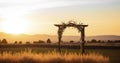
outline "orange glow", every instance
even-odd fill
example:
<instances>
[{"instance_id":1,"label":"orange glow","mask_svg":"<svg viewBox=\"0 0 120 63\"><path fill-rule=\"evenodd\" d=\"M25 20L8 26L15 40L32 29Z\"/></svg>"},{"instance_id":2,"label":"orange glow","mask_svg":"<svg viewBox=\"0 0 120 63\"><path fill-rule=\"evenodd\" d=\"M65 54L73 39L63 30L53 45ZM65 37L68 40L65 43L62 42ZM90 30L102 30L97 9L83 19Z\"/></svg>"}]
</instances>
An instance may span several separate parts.
<instances>
[{"instance_id":1,"label":"orange glow","mask_svg":"<svg viewBox=\"0 0 120 63\"><path fill-rule=\"evenodd\" d=\"M20 34L26 32L28 27L28 25L27 21L26 21L22 19L17 19L13 18L15 19L11 19L4 21L3 21L1 25L2 25L2 31L6 33L16 34Z\"/></svg>"}]
</instances>

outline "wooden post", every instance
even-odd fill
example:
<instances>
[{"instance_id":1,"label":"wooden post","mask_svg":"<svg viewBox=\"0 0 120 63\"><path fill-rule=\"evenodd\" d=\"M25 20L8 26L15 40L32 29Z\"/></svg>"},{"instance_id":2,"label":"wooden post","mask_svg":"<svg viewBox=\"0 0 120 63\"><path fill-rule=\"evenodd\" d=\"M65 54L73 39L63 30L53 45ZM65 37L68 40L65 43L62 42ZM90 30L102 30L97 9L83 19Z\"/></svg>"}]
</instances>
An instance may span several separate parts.
<instances>
[{"instance_id":1,"label":"wooden post","mask_svg":"<svg viewBox=\"0 0 120 63\"><path fill-rule=\"evenodd\" d=\"M81 46L81 53L84 54L85 52L84 48L85 38L85 34L84 27L82 27L81 32L81 41L82 39Z\"/></svg>"},{"instance_id":2,"label":"wooden post","mask_svg":"<svg viewBox=\"0 0 120 63\"><path fill-rule=\"evenodd\" d=\"M61 37L62 36L58 35L58 51L61 52Z\"/></svg>"},{"instance_id":3,"label":"wooden post","mask_svg":"<svg viewBox=\"0 0 120 63\"><path fill-rule=\"evenodd\" d=\"M62 34L62 30L59 26L58 33L58 50L61 54L61 42Z\"/></svg>"}]
</instances>

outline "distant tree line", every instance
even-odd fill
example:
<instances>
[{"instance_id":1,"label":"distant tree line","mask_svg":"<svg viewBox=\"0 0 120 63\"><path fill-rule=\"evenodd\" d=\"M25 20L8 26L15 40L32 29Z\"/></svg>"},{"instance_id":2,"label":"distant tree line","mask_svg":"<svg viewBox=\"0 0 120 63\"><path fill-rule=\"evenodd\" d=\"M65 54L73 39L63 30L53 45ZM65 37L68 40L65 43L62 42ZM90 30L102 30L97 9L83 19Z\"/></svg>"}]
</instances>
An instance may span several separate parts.
<instances>
[{"instance_id":1,"label":"distant tree line","mask_svg":"<svg viewBox=\"0 0 120 63\"><path fill-rule=\"evenodd\" d=\"M105 40L99 40L93 39L91 40L87 40L86 43L120 43L120 40L109 40L103 41ZM49 44L52 43L51 39L48 38L46 41L41 40L35 41L33 41L33 44L41 44L44 43L42 44L47 43ZM0 39L0 44L8 44L8 41L6 39L2 39L1 41ZM60 41L62 42L60 43L81 43L79 42L80 41L76 42L72 40L71 40L67 42ZM14 44L22 44L22 41L15 41ZM31 42L27 41L26 40L25 44L31 44Z\"/></svg>"},{"instance_id":2,"label":"distant tree line","mask_svg":"<svg viewBox=\"0 0 120 63\"><path fill-rule=\"evenodd\" d=\"M46 42L42 40L34 41L33 40L33 44L37 44L44 43L52 43L52 41L48 38L46 41Z\"/></svg>"},{"instance_id":3,"label":"distant tree line","mask_svg":"<svg viewBox=\"0 0 120 63\"><path fill-rule=\"evenodd\" d=\"M4 40L0 40L0 44L7 44L8 43L6 39L2 39Z\"/></svg>"},{"instance_id":4,"label":"distant tree line","mask_svg":"<svg viewBox=\"0 0 120 63\"><path fill-rule=\"evenodd\" d=\"M14 44L22 44L22 41L15 41Z\"/></svg>"},{"instance_id":5,"label":"distant tree line","mask_svg":"<svg viewBox=\"0 0 120 63\"><path fill-rule=\"evenodd\" d=\"M33 40L33 44L37 44L46 43L50 43L48 44L52 43L51 39L48 38L46 41L46 42L42 40L34 41ZM8 41L6 39L2 39L1 41L0 39L0 44L8 44ZM15 41L14 44L22 44L22 41ZM26 44L31 44L31 42L27 41L26 40Z\"/></svg>"},{"instance_id":6,"label":"distant tree line","mask_svg":"<svg viewBox=\"0 0 120 63\"><path fill-rule=\"evenodd\" d=\"M93 39L90 41L85 41L88 43L120 43L120 40L99 40Z\"/></svg>"},{"instance_id":7,"label":"distant tree line","mask_svg":"<svg viewBox=\"0 0 120 63\"><path fill-rule=\"evenodd\" d=\"M99 40L94 39L85 41L87 43L120 43L120 40ZM76 42L76 41L71 40L68 42L63 42L62 40L62 43L80 43L80 41Z\"/></svg>"}]
</instances>

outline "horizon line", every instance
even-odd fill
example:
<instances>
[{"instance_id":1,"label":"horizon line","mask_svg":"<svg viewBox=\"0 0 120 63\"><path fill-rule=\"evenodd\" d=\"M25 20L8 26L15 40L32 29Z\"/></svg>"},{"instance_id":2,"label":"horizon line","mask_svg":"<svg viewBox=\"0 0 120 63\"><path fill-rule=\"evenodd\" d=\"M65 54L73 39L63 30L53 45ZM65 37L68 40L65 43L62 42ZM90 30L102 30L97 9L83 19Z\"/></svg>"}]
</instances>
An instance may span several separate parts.
<instances>
[{"instance_id":1,"label":"horizon line","mask_svg":"<svg viewBox=\"0 0 120 63\"><path fill-rule=\"evenodd\" d=\"M44 35L53 36L57 36L57 33L56 35L52 34L38 34L40 33L36 34L38 33L34 34L30 34L24 33L18 34L14 34L2 32L0 32L1 33L13 35L19 36L20 35L31 35L29 36L33 35L31 36L36 35ZM105 34L107 35L89 35L87 36L86 34L86 37L93 36L120 36L120 35L116 35L110 34L112 35L109 34ZM79 35L61 35L64 36L81 36Z\"/></svg>"}]
</instances>

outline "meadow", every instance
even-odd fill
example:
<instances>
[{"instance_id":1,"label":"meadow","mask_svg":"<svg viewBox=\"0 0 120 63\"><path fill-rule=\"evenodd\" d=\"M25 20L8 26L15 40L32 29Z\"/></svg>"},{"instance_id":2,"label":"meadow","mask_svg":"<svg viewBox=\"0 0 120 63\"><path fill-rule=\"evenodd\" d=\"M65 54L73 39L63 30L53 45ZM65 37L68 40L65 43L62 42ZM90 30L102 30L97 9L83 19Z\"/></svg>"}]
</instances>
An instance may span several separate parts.
<instances>
[{"instance_id":1,"label":"meadow","mask_svg":"<svg viewBox=\"0 0 120 63\"><path fill-rule=\"evenodd\" d=\"M21 45L18 46L18 45L12 47L7 45L6 46L4 45L5 47L0 48L0 63L119 63L120 61L120 50L115 48L111 49L112 48L107 49L109 48L94 48L96 47L92 48L94 47L86 49L85 48L86 53L82 55L80 49L76 49L72 48L74 49L68 47L66 48L62 47L62 51L63 52L59 53L57 48L55 45L53 48L53 45L50 49L50 47L46 47L42 46L40 47L36 46L36 47L28 45L30 46L28 47ZM71 47L73 47L72 44ZM76 48L75 45L74 47Z\"/></svg>"},{"instance_id":2,"label":"meadow","mask_svg":"<svg viewBox=\"0 0 120 63\"><path fill-rule=\"evenodd\" d=\"M106 57L102 55L93 53L87 54L85 54L81 55L80 53L66 52L68 51L61 53L60 53L54 50L52 51L45 52L43 53L44 52L38 53L33 52L31 51L33 50L29 49L25 51L22 51L18 53L17 52L15 53L14 54L9 51L10 52L4 52L1 54L0 55L0 63L109 63L109 57Z\"/></svg>"}]
</instances>

